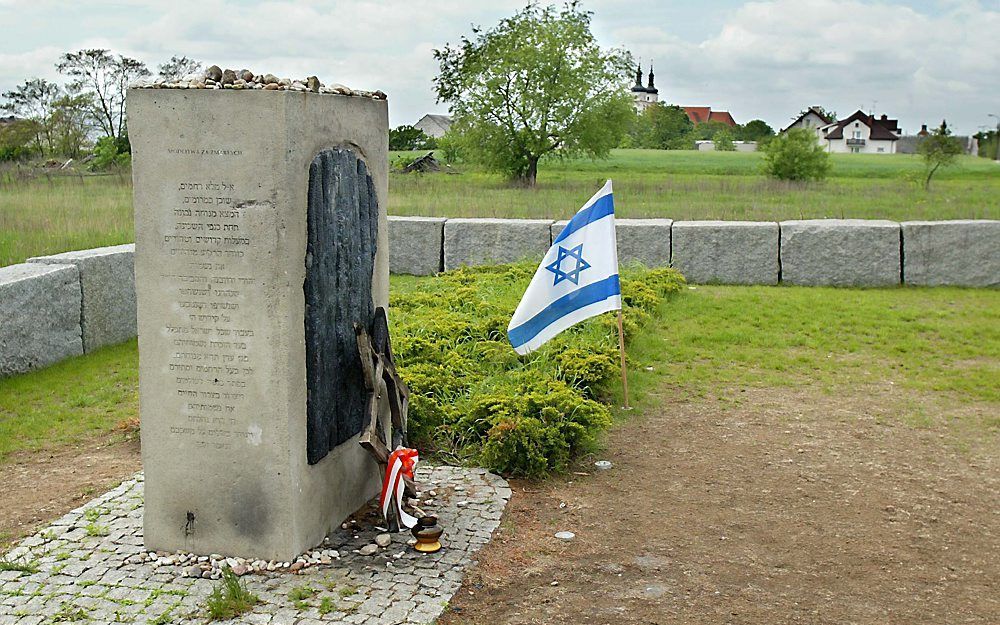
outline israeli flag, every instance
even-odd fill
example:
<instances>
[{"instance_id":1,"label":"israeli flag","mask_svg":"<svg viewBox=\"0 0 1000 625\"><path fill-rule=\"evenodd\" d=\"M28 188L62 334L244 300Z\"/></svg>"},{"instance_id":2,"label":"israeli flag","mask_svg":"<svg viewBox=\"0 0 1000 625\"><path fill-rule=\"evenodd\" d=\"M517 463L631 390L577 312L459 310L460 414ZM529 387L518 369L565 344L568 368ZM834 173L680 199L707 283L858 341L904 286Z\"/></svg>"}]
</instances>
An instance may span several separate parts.
<instances>
[{"instance_id":1,"label":"israeli flag","mask_svg":"<svg viewBox=\"0 0 1000 625\"><path fill-rule=\"evenodd\" d=\"M562 331L586 319L608 311L621 309L621 295L616 242L612 183L609 179L602 189L591 198L569 222L556 238L533 277L508 327L508 337L516 352L523 355L535 350Z\"/></svg>"}]
</instances>

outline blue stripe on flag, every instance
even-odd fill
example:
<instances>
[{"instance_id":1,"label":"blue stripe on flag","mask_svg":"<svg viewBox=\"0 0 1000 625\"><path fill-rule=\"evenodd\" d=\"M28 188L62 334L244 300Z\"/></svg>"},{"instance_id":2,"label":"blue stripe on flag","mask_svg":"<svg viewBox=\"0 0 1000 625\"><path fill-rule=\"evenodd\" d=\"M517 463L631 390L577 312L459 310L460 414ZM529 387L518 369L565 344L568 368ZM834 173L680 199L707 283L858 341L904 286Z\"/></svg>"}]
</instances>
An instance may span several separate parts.
<instances>
[{"instance_id":1,"label":"blue stripe on flag","mask_svg":"<svg viewBox=\"0 0 1000 625\"><path fill-rule=\"evenodd\" d=\"M586 209L579 212L571 219L562 231L553 242L553 245L565 239L578 230L602 218L614 213L613 194L608 194L600 198L592 205Z\"/></svg>"},{"instance_id":2,"label":"blue stripe on flag","mask_svg":"<svg viewBox=\"0 0 1000 625\"><path fill-rule=\"evenodd\" d=\"M529 341L550 325L562 317L576 310L604 300L621 293L619 277L617 274L581 288L559 298L526 322L508 331L508 336L511 343L515 348L520 346Z\"/></svg>"}]
</instances>

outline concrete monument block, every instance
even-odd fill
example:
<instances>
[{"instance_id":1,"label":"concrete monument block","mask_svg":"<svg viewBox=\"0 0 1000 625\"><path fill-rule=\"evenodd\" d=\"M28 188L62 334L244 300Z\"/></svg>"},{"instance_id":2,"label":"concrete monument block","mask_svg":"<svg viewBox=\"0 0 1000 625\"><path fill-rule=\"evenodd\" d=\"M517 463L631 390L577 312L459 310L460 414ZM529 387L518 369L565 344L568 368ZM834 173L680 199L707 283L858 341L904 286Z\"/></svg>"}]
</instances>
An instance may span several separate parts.
<instances>
[{"instance_id":1,"label":"concrete monument block","mask_svg":"<svg viewBox=\"0 0 1000 625\"><path fill-rule=\"evenodd\" d=\"M18 264L0 268L0 377L21 373L46 366L68 357L83 354L80 323L81 297L79 272L75 266L53 266L38 264Z\"/></svg>"},{"instance_id":2,"label":"concrete monument block","mask_svg":"<svg viewBox=\"0 0 1000 625\"><path fill-rule=\"evenodd\" d=\"M692 283L750 284L775 285L779 279L779 226L774 222L720 221L678 221L673 223L672 238L672 264Z\"/></svg>"},{"instance_id":3,"label":"concrete monument block","mask_svg":"<svg viewBox=\"0 0 1000 625\"><path fill-rule=\"evenodd\" d=\"M539 261L551 245L550 228L553 220L504 219L487 218L483 219L448 219L444 227L444 266L447 271L464 265L471 266L514 262L526 259Z\"/></svg>"},{"instance_id":4,"label":"concrete monument block","mask_svg":"<svg viewBox=\"0 0 1000 625\"><path fill-rule=\"evenodd\" d=\"M671 227L674 221L670 219L616 219L616 239L619 262L623 265L638 263L648 267L665 267L670 265L671 247ZM553 240L557 237L569 220L562 220L554 223L551 228L551 232Z\"/></svg>"},{"instance_id":5,"label":"concrete monument block","mask_svg":"<svg viewBox=\"0 0 1000 625\"><path fill-rule=\"evenodd\" d=\"M884 220L836 219L822 220L785 221L780 223L780 253L782 281L790 284L813 286L890 286L900 284L900 227L898 223Z\"/></svg>"},{"instance_id":6,"label":"concrete monument block","mask_svg":"<svg viewBox=\"0 0 1000 625\"><path fill-rule=\"evenodd\" d=\"M389 258L386 221L388 128L386 101L370 97L282 90L129 89L128 114L133 156L142 446L145 481L144 537L147 548L286 560L319 543L329 531L379 492L381 475L377 464L359 444L363 387L353 324L369 325L376 307L387 307Z\"/></svg>"},{"instance_id":7,"label":"concrete monument block","mask_svg":"<svg viewBox=\"0 0 1000 625\"><path fill-rule=\"evenodd\" d=\"M28 259L30 263L75 265L79 271L82 294L81 322L84 352L90 352L100 347L126 341L136 336L136 314L135 285L133 264L134 243L65 253Z\"/></svg>"},{"instance_id":8,"label":"concrete monument block","mask_svg":"<svg viewBox=\"0 0 1000 625\"><path fill-rule=\"evenodd\" d=\"M432 275L442 271L443 242L445 218L425 217L409 217L392 216L388 217L389 239L390 272L395 274Z\"/></svg>"},{"instance_id":9,"label":"concrete monument block","mask_svg":"<svg viewBox=\"0 0 1000 625\"><path fill-rule=\"evenodd\" d=\"M958 220L954 221L922 221L902 223L903 251L903 280L905 284L928 286L947 285L970 286L1000 286L1000 221L982 220Z\"/></svg>"}]
</instances>

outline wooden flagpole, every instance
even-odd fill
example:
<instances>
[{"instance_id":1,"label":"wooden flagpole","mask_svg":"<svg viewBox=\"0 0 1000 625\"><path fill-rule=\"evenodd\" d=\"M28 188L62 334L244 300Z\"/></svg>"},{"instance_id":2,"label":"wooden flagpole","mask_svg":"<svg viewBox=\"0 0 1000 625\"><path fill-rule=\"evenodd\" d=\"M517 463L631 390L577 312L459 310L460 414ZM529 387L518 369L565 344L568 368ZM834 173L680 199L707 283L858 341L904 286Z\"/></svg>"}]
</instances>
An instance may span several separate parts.
<instances>
[{"instance_id":1,"label":"wooden flagpole","mask_svg":"<svg viewBox=\"0 0 1000 625\"><path fill-rule=\"evenodd\" d=\"M623 327L623 312L620 308L618 311L618 325L619 343L622 379L623 384L624 404L626 409L630 409L626 369L624 340Z\"/></svg>"}]
</instances>

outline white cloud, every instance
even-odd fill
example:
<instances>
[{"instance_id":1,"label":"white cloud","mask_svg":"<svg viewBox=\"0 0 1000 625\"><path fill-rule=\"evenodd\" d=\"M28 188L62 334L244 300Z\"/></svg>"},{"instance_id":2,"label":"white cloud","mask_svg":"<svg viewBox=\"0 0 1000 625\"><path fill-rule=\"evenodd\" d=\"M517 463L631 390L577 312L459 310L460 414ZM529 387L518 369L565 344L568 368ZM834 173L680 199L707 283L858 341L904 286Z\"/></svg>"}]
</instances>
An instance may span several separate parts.
<instances>
[{"instance_id":1,"label":"white cloud","mask_svg":"<svg viewBox=\"0 0 1000 625\"><path fill-rule=\"evenodd\" d=\"M662 29L658 38L644 28L640 42L633 47L639 55L660 59L659 88L668 101L680 104L707 104L732 111L740 122L759 116L778 126L806 106L817 103L846 114L860 108L869 109L876 100L878 109L900 119L905 130L917 130L919 125L946 117L964 131L973 133L1000 96L1000 87L994 77L1000 75L1000 11L984 9L976 2L949 2L941 14L932 16L901 5L831 0L778 0L747 3L730 15L717 34L701 42L680 42Z\"/></svg>"},{"instance_id":2,"label":"white cloud","mask_svg":"<svg viewBox=\"0 0 1000 625\"><path fill-rule=\"evenodd\" d=\"M739 122L759 117L778 127L804 106L819 104L847 113L878 101L878 108L899 119L907 131L946 116L960 131L975 131L1000 99L1000 37L1000 11L973 0L943 0L932 10L879 2L820 0L777 0L750 2L728 9L731 2L667 4L654 0L590 0L584 5L595 12L594 27L606 46L626 46L645 61L656 62L657 84L666 100L681 104L705 104L732 111ZM386 91L389 95L392 124L413 123L422 113L445 109L435 104L431 82L438 69L430 51L470 33L470 22L489 26L524 5L525 0L446 2L426 0L272 0L252 3L235 0L118 0L112 4L47 0L0 0L0 23L15 25L0 43L0 91L33 76L57 78L53 67L60 53L88 46L106 47L147 62L152 69L172 55L182 54L210 63L290 76L318 75L324 81Z\"/></svg>"}]
</instances>

